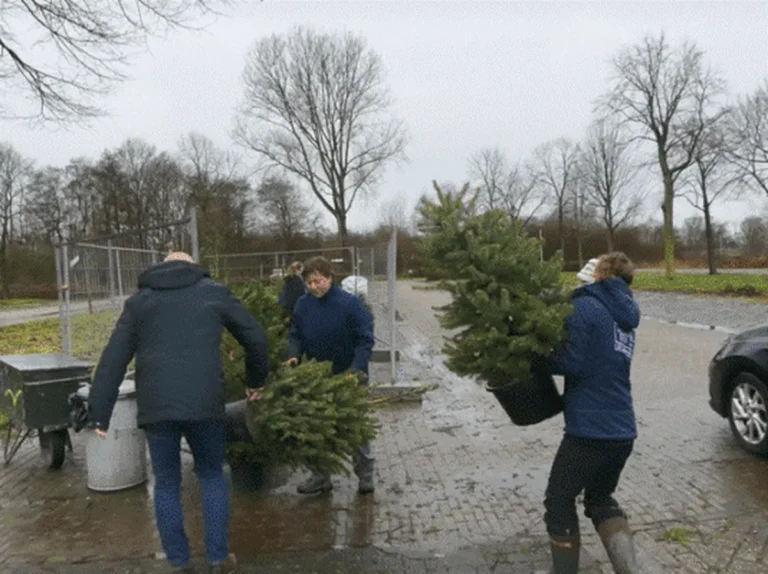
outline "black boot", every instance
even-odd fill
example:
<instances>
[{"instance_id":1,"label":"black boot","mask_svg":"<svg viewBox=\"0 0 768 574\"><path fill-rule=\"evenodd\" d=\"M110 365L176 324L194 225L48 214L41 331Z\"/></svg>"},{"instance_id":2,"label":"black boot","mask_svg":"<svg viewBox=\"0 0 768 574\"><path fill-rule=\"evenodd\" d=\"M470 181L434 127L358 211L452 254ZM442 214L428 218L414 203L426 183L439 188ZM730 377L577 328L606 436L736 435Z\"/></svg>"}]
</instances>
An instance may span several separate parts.
<instances>
[{"instance_id":1,"label":"black boot","mask_svg":"<svg viewBox=\"0 0 768 574\"><path fill-rule=\"evenodd\" d=\"M626 517L617 517L604 520L596 528L616 574L639 574L639 571L632 534Z\"/></svg>"},{"instance_id":2,"label":"black boot","mask_svg":"<svg viewBox=\"0 0 768 574\"><path fill-rule=\"evenodd\" d=\"M553 567L552 574L577 574L579 569L580 547L580 536L551 536L550 541Z\"/></svg>"}]
</instances>

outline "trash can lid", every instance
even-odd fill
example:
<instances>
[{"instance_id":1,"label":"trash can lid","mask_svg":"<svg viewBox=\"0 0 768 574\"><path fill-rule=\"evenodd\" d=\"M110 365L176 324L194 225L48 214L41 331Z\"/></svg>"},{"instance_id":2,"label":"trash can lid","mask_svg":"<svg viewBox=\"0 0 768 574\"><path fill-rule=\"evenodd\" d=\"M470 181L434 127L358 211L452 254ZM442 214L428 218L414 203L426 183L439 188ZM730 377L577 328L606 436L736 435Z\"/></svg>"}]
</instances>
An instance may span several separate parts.
<instances>
[{"instance_id":1,"label":"trash can lid","mask_svg":"<svg viewBox=\"0 0 768 574\"><path fill-rule=\"evenodd\" d=\"M136 390L135 380L125 379L119 388L118 394L118 398L126 398L135 394Z\"/></svg>"}]
</instances>

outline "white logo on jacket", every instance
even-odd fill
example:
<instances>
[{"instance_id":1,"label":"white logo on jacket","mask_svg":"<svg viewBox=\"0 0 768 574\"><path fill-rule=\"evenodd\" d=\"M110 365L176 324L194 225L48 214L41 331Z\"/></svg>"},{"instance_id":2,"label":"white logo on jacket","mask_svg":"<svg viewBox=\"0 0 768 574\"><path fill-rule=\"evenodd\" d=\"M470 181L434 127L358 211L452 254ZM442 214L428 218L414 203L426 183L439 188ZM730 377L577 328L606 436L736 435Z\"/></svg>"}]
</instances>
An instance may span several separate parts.
<instances>
[{"instance_id":1,"label":"white logo on jacket","mask_svg":"<svg viewBox=\"0 0 768 574\"><path fill-rule=\"evenodd\" d=\"M634 331L628 332L621 329L618 324L614 323L614 350L621 353L631 360L633 356L635 341Z\"/></svg>"}]
</instances>

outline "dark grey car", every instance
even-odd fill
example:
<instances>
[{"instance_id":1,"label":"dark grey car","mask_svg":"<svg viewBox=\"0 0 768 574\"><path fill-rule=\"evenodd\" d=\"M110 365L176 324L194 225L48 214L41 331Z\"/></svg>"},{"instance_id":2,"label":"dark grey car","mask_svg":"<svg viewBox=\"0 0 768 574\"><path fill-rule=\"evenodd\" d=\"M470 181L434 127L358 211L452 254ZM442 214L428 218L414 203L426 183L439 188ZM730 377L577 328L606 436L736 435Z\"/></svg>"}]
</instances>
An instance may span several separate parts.
<instances>
[{"instance_id":1,"label":"dark grey car","mask_svg":"<svg viewBox=\"0 0 768 574\"><path fill-rule=\"evenodd\" d=\"M709 380L710 404L714 411L729 420L732 431L739 442L748 451L760 454L768 454L768 324L746 330L729 337L714 356L709 367Z\"/></svg>"}]
</instances>

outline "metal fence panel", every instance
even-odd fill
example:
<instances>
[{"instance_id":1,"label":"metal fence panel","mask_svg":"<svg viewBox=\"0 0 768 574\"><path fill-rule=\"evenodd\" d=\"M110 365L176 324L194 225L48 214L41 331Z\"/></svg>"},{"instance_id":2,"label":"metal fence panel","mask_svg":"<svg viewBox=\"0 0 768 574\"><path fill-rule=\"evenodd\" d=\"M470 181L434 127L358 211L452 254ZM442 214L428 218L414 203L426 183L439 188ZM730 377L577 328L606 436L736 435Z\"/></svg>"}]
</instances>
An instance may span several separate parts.
<instances>
[{"instance_id":1,"label":"metal fence panel","mask_svg":"<svg viewBox=\"0 0 768 574\"><path fill-rule=\"evenodd\" d=\"M387 351L389 357L390 375L392 382L397 381L398 371L398 357L402 343L398 328L397 297L396 289L397 281L397 233L395 229L391 234L386 244L378 244L372 247L357 248L357 262L358 274L366 278L368 282L367 300L373 312L375 321L375 335L377 348Z\"/></svg>"},{"instance_id":2,"label":"metal fence panel","mask_svg":"<svg viewBox=\"0 0 768 574\"><path fill-rule=\"evenodd\" d=\"M59 294L61 346L62 352L71 356L94 363L98 360L120 314L125 300L138 290L138 277L150 266L163 260L170 251L186 251L194 257L198 255L196 218L193 211L188 218L165 226L107 237L87 239L56 246L56 272Z\"/></svg>"},{"instance_id":3,"label":"metal fence panel","mask_svg":"<svg viewBox=\"0 0 768 574\"><path fill-rule=\"evenodd\" d=\"M210 269L217 278L232 284L238 284L254 280L265 281L276 281L282 279L286 273L289 266L295 261L302 262L316 256L323 256L332 263L334 274L338 277L343 278L356 273L355 251L353 247L334 247L318 249L243 253L235 254L209 255L204 257L202 263Z\"/></svg>"}]
</instances>

